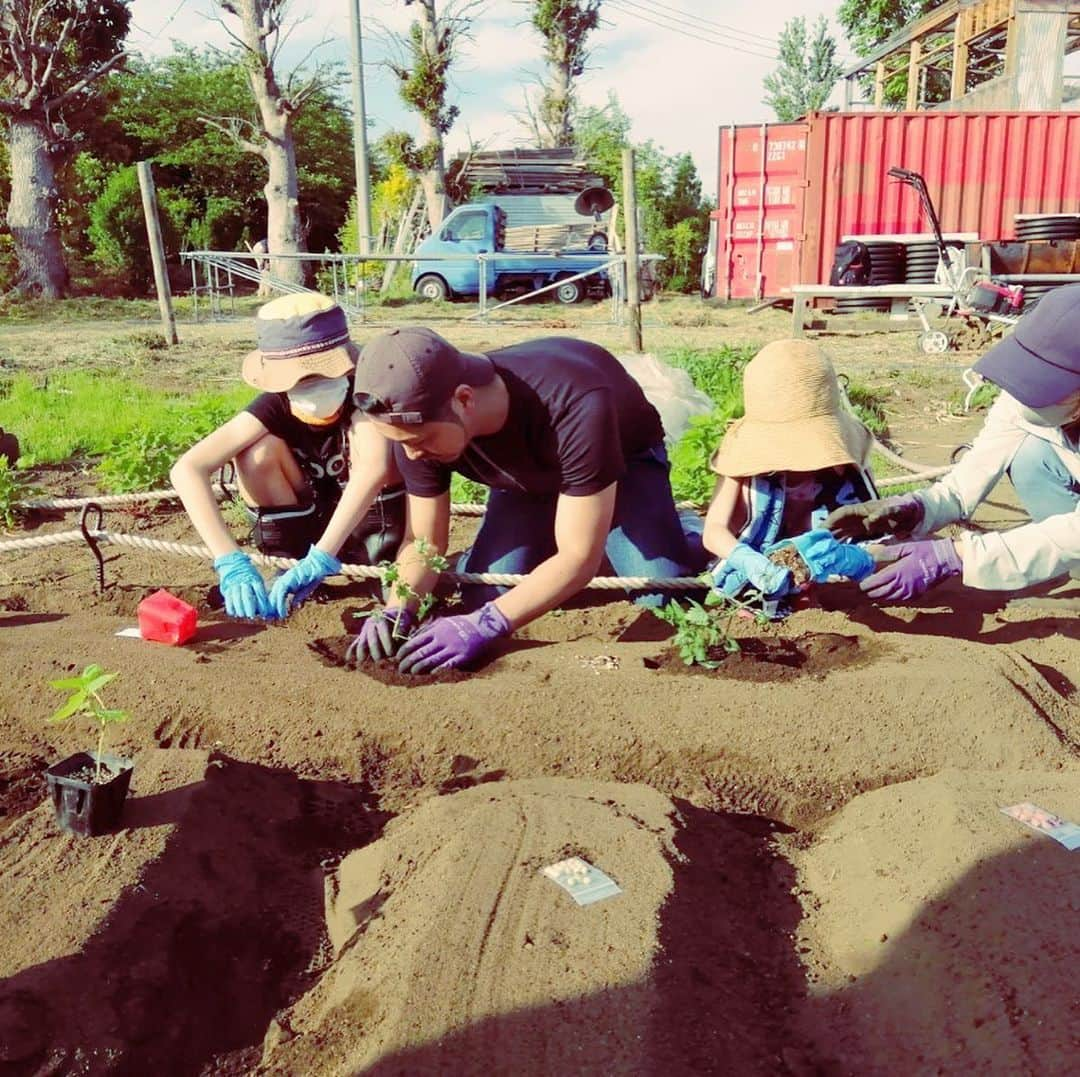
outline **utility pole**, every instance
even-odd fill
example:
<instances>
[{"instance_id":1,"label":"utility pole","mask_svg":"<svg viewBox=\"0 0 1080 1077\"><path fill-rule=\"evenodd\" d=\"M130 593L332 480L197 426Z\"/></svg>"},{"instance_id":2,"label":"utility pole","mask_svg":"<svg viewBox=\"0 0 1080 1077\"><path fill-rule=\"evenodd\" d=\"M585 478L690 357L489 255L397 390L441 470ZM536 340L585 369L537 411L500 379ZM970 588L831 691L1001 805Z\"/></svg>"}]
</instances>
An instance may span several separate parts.
<instances>
[{"instance_id":1,"label":"utility pole","mask_svg":"<svg viewBox=\"0 0 1080 1077\"><path fill-rule=\"evenodd\" d=\"M360 0L351 0L350 11L352 54L354 129L354 163L356 179L357 214L359 254L371 254L371 242L370 197L364 92Z\"/></svg>"},{"instance_id":2,"label":"utility pole","mask_svg":"<svg viewBox=\"0 0 1080 1077\"><path fill-rule=\"evenodd\" d=\"M642 353L643 347L639 283L638 231L634 153L633 147L625 147L622 156L625 247L626 297L630 322L630 346L635 353Z\"/></svg>"}]
</instances>

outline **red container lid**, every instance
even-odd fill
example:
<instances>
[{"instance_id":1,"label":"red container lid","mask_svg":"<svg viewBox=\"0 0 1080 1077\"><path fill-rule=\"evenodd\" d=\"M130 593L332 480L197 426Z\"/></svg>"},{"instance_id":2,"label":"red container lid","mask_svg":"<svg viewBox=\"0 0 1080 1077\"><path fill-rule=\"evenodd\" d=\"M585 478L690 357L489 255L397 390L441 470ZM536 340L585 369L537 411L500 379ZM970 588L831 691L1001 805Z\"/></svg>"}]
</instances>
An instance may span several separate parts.
<instances>
[{"instance_id":1,"label":"red container lid","mask_svg":"<svg viewBox=\"0 0 1080 1077\"><path fill-rule=\"evenodd\" d=\"M195 608L164 589L160 589L142 601L138 607L138 623L142 638L172 645L182 645L194 636L197 628L197 614Z\"/></svg>"}]
</instances>

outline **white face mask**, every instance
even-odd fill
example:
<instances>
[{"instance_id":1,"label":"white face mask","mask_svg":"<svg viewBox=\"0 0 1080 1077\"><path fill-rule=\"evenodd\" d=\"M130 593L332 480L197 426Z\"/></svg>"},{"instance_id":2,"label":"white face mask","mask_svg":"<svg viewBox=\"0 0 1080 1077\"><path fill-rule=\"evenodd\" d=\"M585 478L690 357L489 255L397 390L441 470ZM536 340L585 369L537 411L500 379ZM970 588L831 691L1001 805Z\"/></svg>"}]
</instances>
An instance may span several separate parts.
<instances>
[{"instance_id":1,"label":"white face mask","mask_svg":"<svg viewBox=\"0 0 1080 1077\"><path fill-rule=\"evenodd\" d=\"M341 407L348 393L349 381L348 375L333 379L319 378L301 383L288 390L287 395L292 409L301 416L316 419L325 419L334 415Z\"/></svg>"},{"instance_id":2,"label":"white face mask","mask_svg":"<svg viewBox=\"0 0 1080 1077\"><path fill-rule=\"evenodd\" d=\"M1064 426L1080 417L1080 393L1075 393L1059 403L1036 409L1023 406L1021 412L1024 418L1034 425L1052 428Z\"/></svg>"}]
</instances>

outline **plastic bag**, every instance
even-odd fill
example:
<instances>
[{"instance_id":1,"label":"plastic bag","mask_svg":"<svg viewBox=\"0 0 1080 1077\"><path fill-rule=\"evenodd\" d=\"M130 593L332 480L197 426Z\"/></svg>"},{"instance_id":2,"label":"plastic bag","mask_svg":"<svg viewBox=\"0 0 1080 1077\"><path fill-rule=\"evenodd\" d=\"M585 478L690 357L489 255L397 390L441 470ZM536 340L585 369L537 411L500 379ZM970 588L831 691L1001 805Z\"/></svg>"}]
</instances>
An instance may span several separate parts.
<instances>
[{"instance_id":1,"label":"plastic bag","mask_svg":"<svg viewBox=\"0 0 1080 1077\"><path fill-rule=\"evenodd\" d=\"M665 432L665 443L669 449L682 437L693 417L711 414L714 406L712 400L703 392L695 387L686 371L668 365L650 353L617 356L618 360L641 387L646 397L659 413Z\"/></svg>"}]
</instances>

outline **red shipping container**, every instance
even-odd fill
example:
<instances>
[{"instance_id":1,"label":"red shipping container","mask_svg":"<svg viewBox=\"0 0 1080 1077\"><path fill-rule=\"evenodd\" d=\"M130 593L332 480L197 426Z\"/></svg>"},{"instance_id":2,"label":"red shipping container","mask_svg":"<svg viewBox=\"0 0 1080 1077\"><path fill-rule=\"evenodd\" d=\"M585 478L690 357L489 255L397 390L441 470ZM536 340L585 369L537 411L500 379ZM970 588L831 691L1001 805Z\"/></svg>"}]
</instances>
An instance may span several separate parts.
<instances>
[{"instance_id":1,"label":"red shipping container","mask_svg":"<svg viewBox=\"0 0 1080 1077\"><path fill-rule=\"evenodd\" d=\"M794 283L826 283L835 248L842 236L930 232L914 191L888 177L888 168L898 166L923 173L946 233L974 232L984 241L1014 238L1016 213L1080 213L1080 112L935 112L817 113L798 123L727 127L720 130L716 294L725 298L758 298L782 295Z\"/></svg>"},{"instance_id":2,"label":"red shipping container","mask_svg":"<svg viewBox=\"0 0 1080 1077\"><path fill-rule=\"evenodd\" d=\"M138 624L142 638L174 645L183 644L194 636L197 628L197 613L194 607L161 588L145 599L138 605Z\"/></svg>"}]
</instances>

